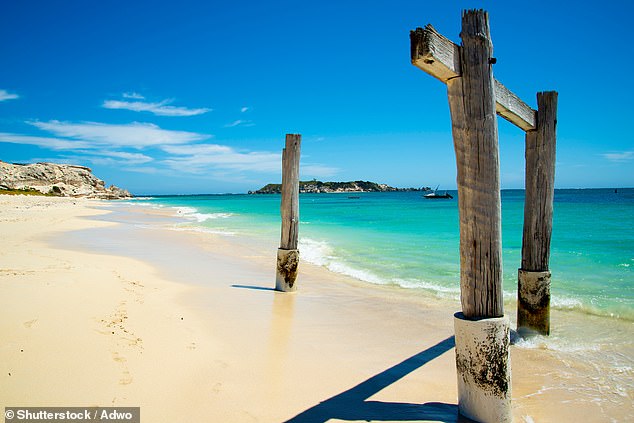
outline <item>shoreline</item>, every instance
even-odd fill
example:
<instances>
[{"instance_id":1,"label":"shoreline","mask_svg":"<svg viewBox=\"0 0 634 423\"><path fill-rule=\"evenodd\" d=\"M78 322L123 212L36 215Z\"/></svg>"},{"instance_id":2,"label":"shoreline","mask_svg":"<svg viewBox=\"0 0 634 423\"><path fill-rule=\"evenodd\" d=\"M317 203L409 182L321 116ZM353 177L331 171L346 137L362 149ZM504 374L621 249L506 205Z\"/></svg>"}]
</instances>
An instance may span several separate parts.
<instances>
[{"instance_id":1,"label":"shoreline","mask_svg":"<svg viewBox=\"0 0 634 423\"><path fill-rule=\"evenodd\" d=\"M453 312L445 303L389 287L371 286L311 265L300 265L299 292L290 295L274 292L274 251L264 252L242 239L227 239L217 235L163 230L177 218L136 206L77 201L80 208L72 208L74 200L43 200L49 207L35 205L13 217L3 211L13 205L1 197L3 234L13 241L12 251L2 248L3 265L0 288L3 307L2 333L8 334L0 349L0 362L7 362L7 370L0 378L0 397L5 405L65 405L140 406L147 421L182 420L184 411L189 421L284 421L295 417L321 416L399 420L405 411L433 420L456 421L457 398L454 354L451 345ZM560 363L560 356L546 348L513 346L512 351L514 417L516 421L567 421L592 418L626 420L634 415L631 407L612 404L614 398L604 391L605 402L592 404L578 395L598 380L583 380L593 367L588 363ZM69 344L80 343L80 352L66 344L51 348L58 335ZM49 305L66 298L63 314ZM91 383L79 381L84 374L101 375ZM368 414L370 405L379 406L382 414ZM631 389L619 396L632 399ZM25 234L23 222L32 226ZM401 373L402 379L387 378ZM41 261L29 260L35 254Z\"/></svg>"},{"instance_id":2,"label":"shoreline","mask_svg":"<svg viewBox=\"0 0 634 423\"><path fill-rule=\"evenodd\" d=\"M339 195L322 194L303 197L300 245L303 260L370 283L422 290L440 297L459 298L459 276L457 210L455 202L422 202L410 193L367 193L360 197L359 203L342 200ZM618 239L618 225L631 218L631 199L619 204L592 195L579 197L568 190L557 201L556 231L552 249L554 282L552 287L551 308L561 310L579 310L586 314L612 317L634 322L634 305L630 288L632 259L627 247L632 244L634 233L626 228ZM244 237L249 244L257 242L275 250L274 242L279 236L279 198L236 196L178 196L152 199L136 203L148 207L179 207L179 215L185 219L175 229ZM520 260L523 217L523 192L503 196L504 221L503 252L505 302L514 309L517 296L517 270ZM581 217L586 214L595 216L597 223L586 237L581 236L589 231ZM624 245L619 250L602 238L603 234ZM605 205L600 208L606 216L589 205L597 201ZM385 213L372 217L374 209L385 208ZM577 202L585 212L574 213ZM608 217L607 208L616 208ZM397 203L404 207L401 215ZM324 207L330 211L322 214ZM404 222L400 225L396 216Z\"/></svg>"}]
</instances>

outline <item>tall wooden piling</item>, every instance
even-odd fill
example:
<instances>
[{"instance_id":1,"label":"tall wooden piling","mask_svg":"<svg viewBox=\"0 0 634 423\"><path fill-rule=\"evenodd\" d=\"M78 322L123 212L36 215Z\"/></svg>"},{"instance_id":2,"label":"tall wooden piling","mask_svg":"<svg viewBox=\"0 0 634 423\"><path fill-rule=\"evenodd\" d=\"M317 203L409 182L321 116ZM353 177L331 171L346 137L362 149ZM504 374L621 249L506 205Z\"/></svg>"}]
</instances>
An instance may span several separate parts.
<instances>
[{"instance_id":1,"label":"tall wooden piling","mask_svg":"<svg viewBox=\"0 0 634 423\"><path fill-rule=\"evenodd\" d=\"M518 272L518 331L522 336L534 333L548 335L550 331L550 278L549 263L553 213L555 165L556 151L557 91L537 93L538 108L536 130L526 132L526 170L524 223L521 267Z\"/></svg>"},{"instance_id":2,"label":"tall wooden piling","mask_svg":"<svg viewBox=\"0 0 634 423\"><path fill-rule=\"evenodd\" d=\"M301 138L301 134L287 134L282 156L281 219L282 217L280 247L277 253L276 280L276 290L286 292L295 291L298 266L299 262L298 238L299 216L299 171Z\"/></svg>"},{"instance_id":3,"label":"tall wooden piling","mask_svg":"<svg viewBox=\"0 0 634 423\"><path fill-rule=\"evenodd\" d=\"M550 274L548 270L554 187L555 139L557 92L538 93L538 113L493 77L491 65L495 63L486 11L463 11L461 47L440 34L430 25L410 32L411 60L413 65L447 84L458 173L460 226L461 298L463 312L455 314L456 354L460 413L477 421L511 421L510 385L509 324L503 312L501 253L501 225L497 129L492 104L496 113L526 132L526 195L525 222L522 259L522 267L519 272L518 309L519 331L524 327L547 334Z\"/></svg>"},{"instance_id":4,"label":"tall wooden piling","mask_svg":"<svg viewBox=\"0 0 634 423\"><path fill-rule=\"evenodd\" d=\"M447 84L457 169L458 200L460 220L461 299L463 315L469 319L503 316L501 240L501 209L498 134L492 66L492 49L486 12L467 11L463 15L461 62L461 76L449 80Z\"/></svg>"},{"instance_id":5,"label":"tall wooden piling","mask_svg":"<svg viewBox=\"0 0 634 423\"><path fill-rule=\"evenodd\" d=\"M481 10L463 11L462 22L459 77L447 80L447 86L457 167L458 200L460 221L460 275L462 313L455 314L456 354L458 381L459 412L465 416L478 421L507 422L511 420L511 399L509 339L509 324L503 310L501 235L501 205L498 134L496 114L496 97L492 66L495 62L487 13Z\"/></svg>"}]
</instances>

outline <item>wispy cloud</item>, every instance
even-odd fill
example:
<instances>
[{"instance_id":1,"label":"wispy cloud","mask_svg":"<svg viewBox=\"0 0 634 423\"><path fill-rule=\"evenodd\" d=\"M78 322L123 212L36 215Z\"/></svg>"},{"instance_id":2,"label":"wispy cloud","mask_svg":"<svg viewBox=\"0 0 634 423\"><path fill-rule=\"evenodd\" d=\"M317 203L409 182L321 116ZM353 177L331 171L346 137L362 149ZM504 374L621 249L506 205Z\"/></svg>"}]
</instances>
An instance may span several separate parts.
<instances>
[{"instance_id":1,"label":"wispy cloud","mask_svg":"<svg viewBox=\"0 0 634 423\"><path fill-rule=\"evenodd\" d=\"M135 92L130 92L132 93L124 93L121 95L125 98L130 99L137 99L141 100L146 98L142 95Z\"/></svg>"},{"instance_id":2,"label":"wispy cloud","mask_svg":"<svg viewBox=\"0 0 634 423\"><path fill-rule=\"evenodd\" d=\"M127 171L134 172L138 173L154 175L163 175L166 173L164 169L151 166L137 166L135 167L128 167L124 169Z\"/></svg>"},{"instance_id":3,"label":"wispy cloud","mask_svg":"<svg viewBox=\"0 0 634 423\"><path fill-rule=\"evenodd\" d=\"M10 133L0 133L0 142L35 145L50 150L61 151L57 159L69 163L87 163L115 168L123 170L153 174L174 175L188 174L194 176L234 182L264 174L280 175L281 169L281 152L255 151L247 149L238 149L226 144L206 142L212 135L191 132L167 130L150 123L111 124L96 122L71 122L53 120L26 122L34 127L46 132L43 137ZM306 176L324 178L338 173L339 169L313 163L305 163L300 171Z\"/></svg>"},{"instance_id":4,"label":"wispy cloud","mask_svg":"<svg viewBox=\"0 0 634 423\"><path fill-rule=\"evenodd\" d=\"M244 113L250 110L250 108L245 106L246 107L242 107L240 110L241 113Z\"/></svg>"},{"instance_id":5,"label":"wispy cloud","mask_svg":"<svg viewBox=\"0 0 634 423\"><path fill-rule=\"evenodd\" d=\"M131 167L136 168L153 160L152 158L141 154L117 151L97 150L87 150L83 151L73 151L55 158L49 159L38 159L37 161L51 162L55 163L80 164L85 165L89 164L113 167L119 169L125 166L127 171ZM139 167L150 167L148 166L141 166Z\"/></svg>"},{"instance_id":6,"label":"wispy cloud","mask_svg":"<svg viewBox=\"0 0 634 423\"><path fill-rule=\"evenodd\" d=\"M134 153L118 151L100 150L96 152L99 156L104 156L122 160L129 164L142 164L147 163L153 161L153 158L141 153Z\"/></svg>"},{"instance_id":7,"label":"wispy cloud","mask_svg":"<svg viewBox=\"0 0 634 423\"><path fill-rule=\"evenodd\" d=\"M236 127L239 126L250 127L255 125L252 121L239 119L225 125L226 128Z\"/></svg>"},{"instance_id":8,"label":"wispy cloud","mask_svg":"<svg viewBox=\"0 0 634 423\"><path fill-rule=\"evenodd\" d=\"M626 162L632 160L634 160L634 151L625 151L621 152L615 152L603 153L602 156L606 159L613 162Z\"/></svg>"},{"instance_id":9,"label":"wispy cloud","mask_svg":"<svg viewBox=\"0 0 634 423\"><path fill-rule=\"evenodd\" d=\"M6 90L0 89L0 102L8 100L15 99L19 98L19 95L7 92Z\"/></svg>"},{"instance_id":10,"label":"wispy cloud","mask_svg":"<svg viewBox=\"0 0 634 423\"><path fill-rule=\"evenodd\" d=\"M7 133L0 133L0 142L29 145L34 145L53 150L60 150L83 149L90 148L91 144L87 142L78 140L69 140L49 137L29 136Z\"/></svg>"},{"instance_id":11,"label":"wispy cloud","mask_svg":"<svg viewBox=\"0 0 634 423\"><path fill-rule=\"evenodd\" d=\"M213 144L200 144L198 145L168 146L161 147L164 151L175 156L162 162L172 169L182 172L199 174L207 173L212 169L226 169L234 171L243 171L273 173L281 171L281 154L262 151L239 151L228 146Z\"/></svg>"},{"instance_id":12,"label":"wispy cloud","mask_svg":"<svg viewBox=\"0 0 634 423\"><path fill-rule=\"evenodd\" d=\"M136 165L147 163L146 161L139 162L139 161L132 159L128 159L113 157L109 155L103 156L97 155L93 155L69 156L69 163L86 163L86 162L97 165L112 167L120 169L125 165L127 170L129 166L138 166Z\"/></svg>"},{"instance_id":13,"label":"wispy cloud","mask_svg":"<svg viewBox=\"0 0 634 423\"><path fill-rule=\"evenodd\" d=\"M159 116L177 116L181 117L186 116L193 116L203 114L211 111L213 109L207 108L194 108L192 109L184 107L171 106L172 100L165 100L158 102L130 101L119 100L105 100L102 107L109 109L123 109L138 112L149 112ZM128 97L127 98L135 99L139 97ZM128 96L137 95L133 93Z\"/></svg>"},{"instance_id":14,"label":"wispy cloud","mask_svg":"<svg viewBox=\"0 0 634 423\"><path fill-rule=\"evenodd\" d=\"M17 144L32 145L52 150L61 151L68 151L72 152L73 156L63 155L57 158L65 163L82 162L88 161L93 163L106 164L143 164L154 160L145 154L103 149L93 149L94 145L85 141L33 136L5 133L0 133L0 143L4 142Z\"/></svg>"},{"instance_id":15,"label":"wispy cloud","mask_svg":"<svg viewBox=\"0 0 634 423\"><path fill-rule=\"evenodd\" d=\"M222 154L229 153L235 151L230 147L226 146L217 144L194 144L192 145L167 145L162 147L162 150L170 154L179 155L207 155Z\"/></svg>"},{"instance_id":16,"label":"wispy cloud","mask_svg":"<svg viewBox=\"0 0 634 423\"><path fill-rule=\"evenodd\" d=\"M139 149L150 146L180 144L185 144L210 138L210 135L190 132L169 130L162 129L155 124L134 122L129 124L110 124L94 122L86 122L76 123L53 120L46 122L29 122L31 125L59 136L84 141L99 146L110 146L129 147Z\"/></svg>"},{"instance_id":17,"label":"wispy cloud","mask_svg":"<svg viewBox=\"0 0 634 423\"><path fill-rule=\"evenodd\" d=\"M176 157L169 158L163 162L168 166L176 171L198 174L208 173L212 170L217 171L223 169L228 171L274 173L279 173L281 169L281 153L262 151L237 150L229 146L217 144L192 144L190 145L174 145L161 147L162 150ZM332 176L340 172L338 168L317 164L307 163L302 166L300 171L303 176L323 178Z\"/></svg>"},{"instance_id":18,"label":"wispy cloud","mask_svg":"<svg viewBox=\"0 0 634 423\"><path fill-rule=\"evenodd\" d=\"M333 167L323 165L319 164L306 164L301 166L300 173L303 178L313 177L318 178L324 178L331 177L339 173L340 169Z\"/></svg>"}]
</instances>

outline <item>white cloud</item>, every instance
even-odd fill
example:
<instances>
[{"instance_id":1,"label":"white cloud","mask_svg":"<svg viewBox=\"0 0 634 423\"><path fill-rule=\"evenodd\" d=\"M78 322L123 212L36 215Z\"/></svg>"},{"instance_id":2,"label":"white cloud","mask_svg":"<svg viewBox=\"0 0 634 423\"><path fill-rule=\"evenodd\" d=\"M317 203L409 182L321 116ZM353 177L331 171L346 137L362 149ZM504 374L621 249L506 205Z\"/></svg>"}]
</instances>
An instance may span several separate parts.
<instances>
[{"instance_id":1,"label":"white cloud","mask_svg":"<svg viewBox=\"0 0 634 423\"><path fill-rule=\"evenodd\" d=\"M624 162L629 161L634 159L634 151L625 151L621 152L617 152L603 153L602 156L606 159L613 162Z\"/></svg>"},{"instance_id":2,"label":"white cloud","mask_svg":"<svg viewBox=\"0 0 634 423\"><path fill-rule=\"evenodd\" d=\"M163 146L161 149L170 154L181 155L199 155L222 154L230 153L234 151L231 147L215 144L195 144L193 145Z\"/></svg>"},{"instance_id":3,"label":"white cloud","mask_svg":"<svg viewBox=\"0 0 634 423\"><path fill-rule=\"evenodd\" d=\"M118 151L98 150L96 154L122 160L129 164L140 164L147 163L154 160L153 158L141 153L133 153Z\"/></svg>"},{"instance_id":4,"label":"white cloud","mask_svg":"<svg viewBox=\"0 0 634 423\"><path fill-rule=\"evenodd\" d=\"M5 133L0 133L0 143L4 142L18 144L34 145L52 150L69 151L78 156L61 156L58 160L62 160L66 163L87 161L103 164L107 162L109 164L141 164L149 162L154 159L144 154L109 150L105 149L93 150L93 145L87 142L79 140L70 140L55 138L42 137Z\"/></svg>"},{"instance_id":5,"label":"white cloud","mask_svg":"<svg viewBox=\"0 0 634 423\"><path fill-rule=\"evenodd\" d=\"M3 101L20 98L19 97L19 95L10 93L5 90L1 89L0 90L0 102Z\"/></svg>"},{"instance_id":6,"label":"white cloud","mask_svg":"<svg viewBox=\"0 0 634 423\"><path fill-rule=\"evenodd\" d=\"M147 111L160 116L193 116L206 113L212 110L208 108L200 108L190 109L183 107L170 106L173 100L164 100L160 102L150 103L152 102L133 101L107 100L103 103L102 107L110 109L124 109L139 112Z\"/></svg>"},{"instance_id":7,"label":"white cloud","mask_svg":"<svg viewBox=\"0 0 634 423\"><path fill-rule=\"evenodd\" d=\"M27 136L18 134L4 133L0 133L0 142L19 144L35 145L41 147L56 150L84 149L91 147L90 143L78 140L69 140L56 138L32 136Z\"/></svg>"},{"instance_id":8,"label":"white cloud","mask_svg":"<svg viewBox=\"0 0 634 423\"><path fill-rule=\"evenodd\" d=\"M141 100L146 100L144 96L135 92L122 94L122 98L130 100L137 100L137 101L115 100L104 100L102 107L110 109L122 109L140 112L149 112L161 116L193 116L203 114L213 110L209 108L190 108L174 106L169 105L173 102L172 98L157 102L138 101Z\"/></svg>"},{"instance_id":9,"label":"white cloud","mask_svg":"<svg viewBox=\"0 0 634 423\"><path fill-rule=\"evenodd\" d=\"M147 162L139 162L134 160L130 160L115 158L107 156L92 155L82 156L73 156L70 163L82 163L89 162L97 165L114 167L119 169L123 166L126 166L142 164Z\"/></svg>"},{"instance_id":10,"label":"white cloud","mask_svg":"<svg viewBox=\"0 0 634 423\"><path fill-rule=\"evenodd\" d=\"M170 168L180 172L195 173L207 173L211 170L224 169L235 171L268 172L281 172L281 153L250 151L238 151L230 147L216 144L200 144L198 145L170 146L161 147L164 151L177 156L163 161Z\"/></svg>"},{"instance_id":11,"label":"white cloud","mask_svg":"<svg viewBox=\"0 0 634 423\"><path fill-rule=\"evenodd\" d=\"M121 95L125 98L132 99L144 99L146 98L142 95L135 92L130 92L132 93L124 93Z\"/></svg>"},{"instance_id":12,"label":"white cloud","mask_svg":"<svg viewBox=\"0 0 634 423\"><path fill-rule=\"evenodd\" d=\"M241 126L249 127L254 126L254 123L253 122L248 120L243 120L239 119L225 125L226 128Z\"/></svg>"},{"instance_id":13,"label":"white cloud","mask_svg":"<svg viewBox=\"0 0 634 423\"><path fill-rule=\"evenodd\" d=\"M128 171L167 175L186 174L217 178L235 181L253 173L275 174L279 175L281 171L281 152L255 151L234 148L228 145L212 143L203 143L212 135L181 131L165 130L154 124L147 123L113 124L94 122L68 122L52 120L44 122L26 122L34 127L48 132L48 136L34 136L9 133L0 133L0 142L34 145L52 150L66 151L67 155L62 155L59 160L76 163L90 163L114 167ZM306 163L302 167L302 174L313 177L327 177L338 173L339 169L317 164ZM144 153L137 151L146 148L150 151ZM162 151L159 155L155 149Z\"/></svg>"},{"instance_id":14,"label":"white cloud","mask_svg":"<svg viewBox=\"0 0 634 423\"><path fill-rule=\"evenodd\" d=\"M139 167L128 167L124 169L124 170L138 173L156 175L160 174L164 174L166 173L164 169L162 169L150 166L143 166Z\"/></svg>"},{"instance_id":15,"label":"white cloud","mask_svg":"<svg viewBox=\"0 0 634 423\"><path fill-rule=\"evenodd\" d=\"M118 169L124 169L121 167L126 166L125 170L130 170L129 166L146 163L147 160L136 157L126 157L125 152L101 151L74 151L69 154L64 154L57 157L36 158L32 158L25 162L33 163L44 162L50 163L82 165L93 164L116 167ZM150 166L142 166L147 169ZM149 156L147 159L152 160Z\"/></svg>"},{"instance_id":16,"label":"white cloud","mask_svg":"<svg viewBox=\"0 0 634 423\"><path fill-rule=\"evenodd\" d=\"M249 110L251 109L248 107L242 107L240 110L241 113L244 113L248 111Z\"/></svg>"},{"instance_id":17,"label":"white cloud","mask_svg":"<svg viewBox=\"0 0 634 423\"><path fill-rule=\"evenodd\" d=\"M75 123L53 120L46 122L28 122L33 126L46 131L51 132L58 136L75 139L92 143L98 146L108 146L129 147L139 149L150 146L177 144L184 144L209 138L209 135L182 131L165 130L153 124L136 122L129 124L109 124L94 122Z\"/></svg>"},{"instance_id":18,"label":"white cloud","mask_svg":"<svg viewBox=\"0 0 634 423\"><path fill-rule=\"evenodd\" d=\"M340 169L323 165L317 164L305 164L300 167L300 174L305 178L309 177L324 178L333 176L339 173Z\"/></svg>"}]
</instances>

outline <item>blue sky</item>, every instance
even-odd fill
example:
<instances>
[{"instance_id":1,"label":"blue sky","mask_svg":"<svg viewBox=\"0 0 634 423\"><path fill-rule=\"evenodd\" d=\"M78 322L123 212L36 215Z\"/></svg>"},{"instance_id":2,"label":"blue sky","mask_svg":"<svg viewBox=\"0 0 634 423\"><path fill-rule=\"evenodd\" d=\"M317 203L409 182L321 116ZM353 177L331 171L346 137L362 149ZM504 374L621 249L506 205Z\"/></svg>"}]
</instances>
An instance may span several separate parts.
<instances>
[{"instance_id":1,"label":"blue sky","mask_svg":"<svg viewBox=\"0 0 634 423\"><path fill-rule=\"evenodd\" d=\"M342 180L370 180L403 187L428 185L455 188L456 171L445 85L409 64L409 30L428 24L458 43L462 8L483 8L489 11L495 56L494 76L534 108L538 91L559 91L556 187L634 187L634 138L631 127L633 83L628 71L634 67L629 18L634 10L632 1L584 2L381 1L261 2L233 1L2 1L0 13L0 161L15 162L54 161L86 165L107 182L144 194L244 192L281 179L280 158L286 132L303 134L301 179ZM524 181L524 133L499 117L502 188L522 188Z\"/></svg>"}]
</instances>

